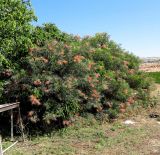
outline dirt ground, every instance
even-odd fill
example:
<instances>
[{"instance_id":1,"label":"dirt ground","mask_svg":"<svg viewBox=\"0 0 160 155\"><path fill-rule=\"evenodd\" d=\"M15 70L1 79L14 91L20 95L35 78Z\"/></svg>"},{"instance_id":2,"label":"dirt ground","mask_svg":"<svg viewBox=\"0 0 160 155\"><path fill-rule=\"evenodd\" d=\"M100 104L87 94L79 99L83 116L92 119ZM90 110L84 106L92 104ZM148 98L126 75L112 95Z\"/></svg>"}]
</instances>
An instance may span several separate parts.
<instances>
[{"instance_id":1,"label":"dirt ground","mask_svg":"<svg viewBox=\"0 0 160 155\"><path fill-rule=\"evenodd\" d=\"M140 67L141 72L142 71L149 72L160 72L160 63L156 63L152 62L153 63L143 63Z\"/></svg>"}]
</instances>

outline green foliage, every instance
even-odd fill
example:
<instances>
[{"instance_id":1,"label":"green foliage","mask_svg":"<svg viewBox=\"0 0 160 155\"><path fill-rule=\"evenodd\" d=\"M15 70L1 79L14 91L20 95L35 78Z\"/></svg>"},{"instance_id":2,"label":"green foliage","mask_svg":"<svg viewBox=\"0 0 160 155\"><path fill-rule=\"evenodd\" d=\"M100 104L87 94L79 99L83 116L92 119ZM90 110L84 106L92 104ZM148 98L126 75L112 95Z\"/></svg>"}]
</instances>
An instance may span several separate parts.
<instances>
[{"instance_id":1,"label":"green foliage","mask_svg":"<svg viewBox=\"0 0 160 155\"><path fill-rule=\"evenodd\" d=\"M35 27L33 32L32 35L32 43L33 43L38 46L41 47L45 46L46 42L51 40L54 39L58 41L66 41L68 40L69 42L69 35L66 34L61 32L56 26L57 25L55 25L51 23L45 23L47 24L43 24L43 26L37 26Z\"/></svg>"},{"instance_id":2,"label":"green foliage","mask_svg":"<svg viewBox=\"0 0 160 155\"><path fill-rule=\"evenodd\" d=\"M160 72L149 72L151 73L146 73L146 76L153 78L155 82L159 84L160 82Z\"/></svg>"},{"instance_id":3,"label":"green foliage","mask_svg":"<svg viewBox=\"0 0 160 155\"><path fill-rule=\"evenodd\" d=\"M116 99L116 100L124 102L129 98L130 95L131 97L131 90L128 84L125 80L118 79L117 81L113 79L113 80L110 81L108 88L106 91L106 97L109 97L110 95L110 98Z\"/></svg>"},{"instance_id":4,"label":"green foliage","mask_svg":"<svg viewBox=\"0 0 160 155\"><path fill-rule=\"evenodd\" d=\"M6 69L15 69L19 68L21 58L26 56L28 52L28 48L32 45L31 36L33 26L29 23L32 21L37 19L36 18L32 9L29 1L17 0L1 0L0 3L0 54L0 73L1 77L0 80L1 85L0 86L0 90L3 90L2 86L4 86L5 80L9 79L8 78L7 74L8 74ZM0 95L1 97L1 93L0 91ZM6 74L5 76L3 75Z\"/></svg>"},{"instance_id":5,"label":"green foliage","mask_svg":"<svg viewBox=\"0 0 160 155\"><path fill-rule=\"evenodd\" d=\"M31 34L32 27L30 23L31 21L36 20L36 17L35 17L29 1L15 0L1 0L0 3L0 20L1 18L0 25L0 42L1 42L0 46L1 54L3 54L7 61L14 63L21 58L21 57L26 56L26 52L28 51L28 48L32 43L30 38Z\"/></svg>"},{"instance_id":6,"label":"green foliage","mask_svg":"<svg viewBox=\"0 0 160 155\"><path fill-rule=\"evenodd\" d=\"M147 77L144 73L138 72L140 73L132 74L128 75L127 80L131 87L132 88L138 89L139 88L148 89L150 85L151 79Z\"/></svg>"}]
</instances>

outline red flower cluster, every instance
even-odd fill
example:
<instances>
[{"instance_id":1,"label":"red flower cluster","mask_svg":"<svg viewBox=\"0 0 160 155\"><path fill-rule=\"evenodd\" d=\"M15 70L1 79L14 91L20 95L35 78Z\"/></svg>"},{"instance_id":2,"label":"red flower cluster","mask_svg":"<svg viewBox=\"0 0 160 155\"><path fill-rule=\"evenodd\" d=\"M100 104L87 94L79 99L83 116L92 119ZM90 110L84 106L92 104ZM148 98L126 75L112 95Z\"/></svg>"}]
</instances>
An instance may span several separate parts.
<instances>
[{"instance_id":1,"label":"red flower cluster","mask_svg":"<svg viewBox=\"0 0 160 155\"><path fill-rule=\"evenodd\" d=\"M59 65L63 65L68 63L68 61L66 60L58 60L57 63Z\"/></svg>"},{"instance_id":2,"label":"red flower cluster","mask_svg":"<svg viewBox=\"0 0 160 155\"><path fill-rule=\"evenodd\" d=\"M128 71L129 74L134 74L135 72L135 70L133 69L131 69L129 70Z\"/></svg>"},{"instance_id":3,"label":"red flower cluster","mask_svg":"<svg viewBox=\"0 0 160 155\"><path fill-rule=\"evenodd\" d=\"M92 97L98 99L100 96L96 89L93 89L92 93L93 92L91 95Z\"/></svg>"},{"instance_id":4,"label":"red flower cluster","mask_svg":"<svg viewBox=\"0 0 160 155\"><path fill-rule=\"evenodd\" d=\"M33 82L34 86L40 86L42 83L39 78L38 80L36 80Z\"/></svg>"},{"instance_id":5,"label":"red flower cluster","mask_svg":"<svg viewBox=\"0 0 160 155\"><path fill-rule=\"evenodd\" d=\"M29 111L28 113L28 117L32 117L33 116L35 112L33 111Z\"/></svg>"},{"instance_id":6,"label":"red flower cluster","mask_svg":"<svg viewBox=\"0 0 160 155\"><path fill-rule=\"evenodd\" d=\"M80 63L84 58L84 57L80 55L76 55L75 57L74 55L73 61L77 63Z\"/></svg>"},{"instance_id":7,"label":"red flower cluster","mask_svg":"<svg viewBox=\"0 0 160 155\"><path fill-rule=\"evenodd\" d=\"M37 96L31 95L30 94L29 99L33 106L34 105L41 105L40 101L35 97Z\"/></svg>"},{"instance_id":8,"label":"red flower cluster","mask_svg":"<svg viewBox=\"0 0 160 155\"><path fill-rule=\"evenodd\" d=\"M94 62L90 62L88 65L88 69L90 70L95 64Z\"/></svg>"},{"instance_id":9,"label":"red flower cluster","mask_svg":"<svg viewBox=\"0 0 160 155\"><path fill-rule=\"evenodd\" d=\"M134 101L133 97L129 97L127 101L128 102L130 103L128 104L133 104L134 102Z\"/></svg>"},{"instance_id":10,"label":"red flower cluster","mask_svg":"<svg viewBox=\"0 0 160 155\"><path fill-rule=\"evenodd\" d=\"M65 43L64 48L68 49L72 48L68 45L66 44Z\"/></svg>"},{"instance_id":11,"label":"red flower cluster","mask_svg":"<svg viewBox=\"0 0 160 155\"><path fill-rule=\"evenodd\" d=\"M45 85L49 85L50 83L50 81L48 79L45 83Z\"/></svg>"},{"instance_id":12,"label":"red flower cluster","mask_svg":"<svg viewBox=\"0 0 160 155\"><path fill-rule=\"evenodd\" d=\"M95 73L95 77L98 78L100 77L100 74L99 73Z\"/></svg>"},{"instance_id":13,"label":"red flower cluster","mask_svg":"<svg viewBox=\"0 0 160 155\"><path fill-rule=\"evenodd\" d=\"M87 80L90 84L92 82L93 78L90 76L88 76Z\"/></svg>"}]
</instances>

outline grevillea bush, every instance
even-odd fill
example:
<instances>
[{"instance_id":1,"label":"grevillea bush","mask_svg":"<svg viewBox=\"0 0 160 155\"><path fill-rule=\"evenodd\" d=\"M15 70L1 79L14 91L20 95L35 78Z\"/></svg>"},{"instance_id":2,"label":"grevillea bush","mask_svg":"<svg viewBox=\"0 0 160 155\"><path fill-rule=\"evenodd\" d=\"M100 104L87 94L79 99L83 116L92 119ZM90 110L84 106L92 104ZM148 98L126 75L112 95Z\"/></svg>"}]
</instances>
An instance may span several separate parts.
<instances>
[{"instance_id":1,"label":"grevillea bush","mask_svg":"<svg viewBox=\"0 0 160 155\"><path fill-rule=\"evenodd\" d=\"M146 106L150 105L151 101L149 94L150 83L148 78L144 76L144 74L138 70L139 66L139 59L133 55L126 52L118 45L110 39L106 33L101 34L97 34L93 37L86 36L88 37L81 38L78 36L71 36L69 41L61 41L53 40L40 47L38 46L29 49L29 55L26 57L21 59L21 65L22 69L13 75L5 88L3 95L6 101L13 101L17 100L21 102L21 106L24 122L40 123L42 125L47 124L49 125L58 120L62 125L69 125L71 119L76 115L80 115L89 112L95 114L104 114L110 118L114 118L118 117L118 113L124 113L128 107L137 106Z\"/></svg>"},{"instance_id":2,"label":"grevillea bush","mask_svg":"<svg viewBox=\"0 0 160 155\"><path fill-rule=\"evenodd\" d=\"M100 119L103 117L111 119L117 118L119 113L124 113L128 109L136 106L143 107L154 105L150 96L150 89L151 81L146 75L139 71L140 60L135 56L127 52L114 42L109 37L106 33L97 34L93 37L87 36L83 38L65 33L61 32L55 25L50 23L35 27L30 24L31 22L37 20L31 6L30 1L16 0L0 0L0 6L1 11L0 16L1 17L0 26L0 104L11 102L20 101L20 106L24 125L34 129L46 129L55 125L62 126L66 126L73 122L74 115L81 115L85 116L86 113L91 113ZM0 114L0 118L10 116L6 114L5 116ZM0 119L2 121L6 119Z\"/></svg>"}]
</instances>

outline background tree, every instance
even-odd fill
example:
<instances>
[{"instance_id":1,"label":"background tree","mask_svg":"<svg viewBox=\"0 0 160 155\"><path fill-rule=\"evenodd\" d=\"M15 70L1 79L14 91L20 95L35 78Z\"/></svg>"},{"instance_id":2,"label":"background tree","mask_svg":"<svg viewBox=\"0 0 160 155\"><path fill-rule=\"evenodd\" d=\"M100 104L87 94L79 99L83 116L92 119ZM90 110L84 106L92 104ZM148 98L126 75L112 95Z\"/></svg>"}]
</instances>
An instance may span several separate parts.
<instances>
[{"instance_id":1,"label":"background tree","mask_svg":"<svg viewBox=\"0 0 160 155\"><path fill-rule=\"evenodd\" d=\"M15 69L18 67L19 69L19 63L22 57L26 56L28 52L28 48L32 45L31 38L32 28L31 21L36 20L36 18L30 4L30 1L18 0L1 0L0 3L0 97L3 90L3 88L7 79L11 76L12 72L11 69Z\"/></svg>"},{"instance_id":2,"label":"background tree","mask_svg":"<svg viewBox=\"0 0 160 155\"><path fill-rule=\"evenodd\" d=\"M5 66L3 67L7 67L7 65L14 63L14 65L16 61L20 60L20 58L26 56L28 49L28 47L32 45L31 38L32 28L31 22L36 19L36 18L30 4L30 1L16 0L1 0L0 3L0 52L1 56L0 57L0 64L3 62L7 61L10 63L3 63Z\"/></svg>"},{"instance_id":3,"label":"background tree","mask_svg":"<svg viewBox=\"0 0 160 155\"><path fill-rule=\"evenodd\" d=\"M35 27L33 32L32 35L32 40L33 44L35 44L37 46L41 47L45 46L46 42L47 42L54 39L58 41L67 42L71 41L73 38L74 37L70 35L59 30L57 26L55 24L51 23L46 23L41 26L37 26Z\"/></svg>"}]
</instances>

